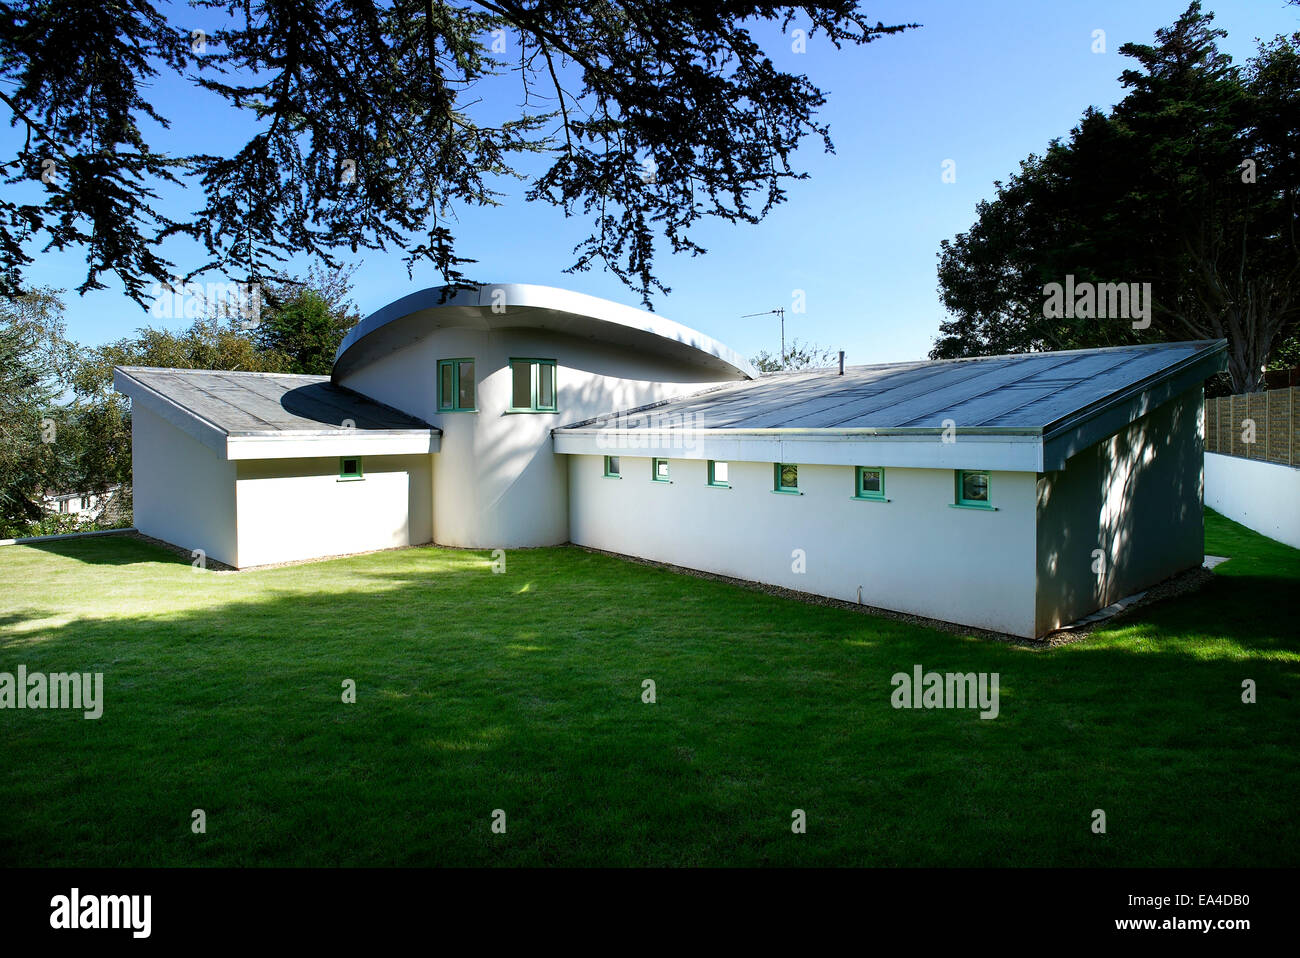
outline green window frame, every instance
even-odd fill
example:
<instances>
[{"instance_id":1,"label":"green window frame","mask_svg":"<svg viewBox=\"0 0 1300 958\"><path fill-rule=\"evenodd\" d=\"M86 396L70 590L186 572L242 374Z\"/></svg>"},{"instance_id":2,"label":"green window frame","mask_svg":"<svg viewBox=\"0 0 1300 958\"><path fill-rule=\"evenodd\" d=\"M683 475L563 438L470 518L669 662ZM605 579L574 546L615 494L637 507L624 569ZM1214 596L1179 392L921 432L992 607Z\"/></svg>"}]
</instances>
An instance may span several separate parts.
<instances>
[{"instance_id":1,"label":"green window frame","mask_svg":"<svg viewBox=\"0 0 1300 958\"><path fill-rule=\"evenodd\" d=\"M729 481L729 463L726 461L717 461L709 460L707 466L707 482L708 486L716 488L731 488ZM723 474L719 477L718 470L719 465Z\"/></svg>"},{"instance_id":2,"label":"green window frame","mask_svg":"<svg viewBox=\"0 0 1300 958\"><path fill-rule=\"evenodd\" d=\"M652 481L667 483L671 482L669 460L665 458L651 458L652 476L651 474Z\"/></svg>"},{"instance_id":3,"label":"green window frame","mask_svg":"<svg viewBox=\"0 0 1300 958\"><path fill-rule=\"evenodd\" d=\"M558 411L557 390L556 359L511 358L509 362L510 370L511 396L508 411L514 413L553 413Z\"/></svg>"},{"instance_id":4,"label":"green window frame","mask_svg":"<svg viewBox=\"0 0 1300 958\"><path fill-rule=\"evenodd\" d=\"M437 366L437 374L438 408L439 412L476 412L475 376L475 360L471 357L439 360Z\"/></svg>"},{"instance_id":5,"label":"green window frame","mask_svg":"<svg viewBox=\"0 0 1300 958\"><path fill-rule=\"evenodd\" d=\"M611 478L621 479L621 465L619 457L606 455L604 458L604 477Z\"/></svg>"},{"instance_id":6,"label":"green window frame","mask_svg":"<svg viewBox=\"0 0 1300 958\"><path fill-rule=\"evenodd\" d=\"M855 487L854 498L873 501L888 501L885 494L885 468L879 467L856 466L855 471Z\"/></svg>"},{"instance_id":7,"label":"green window frame","mask_svg":"<svg viewBox=\"0 0 1300 958\"><path fill-rule=\"evenodd\" d=\"M339 461L339 480L359 480L364 478L363 465L362 457L341 457Z\"/></svg>"},{"instance_id":8,"label":"green window frame","mask_svg":"<svg viewBox=\"0 0 1300 958\"><path fill-rule=\"evenodd\" d=\"M790 463L774 463L774 478L773 493L803 495L798 486L798 465Z\"/></svg>"},{"instance_id":9,"label":"green window frame","mask_svg":"<svg viewBox=\"0 0 1300 958\"><path fill-rule=\"evenodd\" d=\"M955 470L954 483L954 507L993 510L991 491L991 474L989 470ZM967 494L982 489L982 496Z\"/></svg>"}]
</instances>

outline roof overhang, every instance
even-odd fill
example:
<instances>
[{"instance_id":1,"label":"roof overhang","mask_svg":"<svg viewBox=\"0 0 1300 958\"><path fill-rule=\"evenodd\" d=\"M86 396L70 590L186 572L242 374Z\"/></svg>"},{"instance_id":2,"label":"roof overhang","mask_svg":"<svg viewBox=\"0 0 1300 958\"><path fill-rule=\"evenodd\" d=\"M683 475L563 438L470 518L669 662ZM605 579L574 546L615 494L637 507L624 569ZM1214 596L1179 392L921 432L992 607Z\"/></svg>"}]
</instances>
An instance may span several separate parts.
<instances>
[{"instance_id":1,"label":"roof overhang","mask_svg":"<svg viewBox=\"0 0 1300 958\"><path fill-rule=\"evenodd\" d=\"M684 459L781 462L802 464L857 465L953 469L978 467L1004 471L1042 471L1042 435L1036 430L962 431L946 440L943 430L916 428L878 429L778 429L756 430L710 429L693 430L653 429L566 428L554 431L554 451L561 454L655 456Z\"/></svg>"},{"instance_id":2,"label":"roof overhang","mask_svg":"<svg viewBox=\"0 0 1300 958\"><path fill-rule=\"evenodd\" d=\"M712 371L721 379L754 379L760 373L738 353L701 332L649 312L569 290L529 284L496 284L473 287L444 286L427 288L398 299L365 318L347 334L337 351L331 379L336 383L360 367L411 344L438 329L455 328L490 330L513 328L536 328L621 346L683 362Z\"/></svg>"},{"instance_id":3,"label":"roof overhang","mask_svg":"<svg viewBox=\"0 0 1300 958\"><path fill-rule=\"evenodd\" d=\"M114 389L132 398L133 408L143 408L166 421L210 449L221 460L279 459L369 455L402 455L435 453L439 451L441 434L438 429L388 429L340 428L309 430L283 430L267 432L229 432L135 378L119 367L114 369Z\"/></svg>"}]
</instances>

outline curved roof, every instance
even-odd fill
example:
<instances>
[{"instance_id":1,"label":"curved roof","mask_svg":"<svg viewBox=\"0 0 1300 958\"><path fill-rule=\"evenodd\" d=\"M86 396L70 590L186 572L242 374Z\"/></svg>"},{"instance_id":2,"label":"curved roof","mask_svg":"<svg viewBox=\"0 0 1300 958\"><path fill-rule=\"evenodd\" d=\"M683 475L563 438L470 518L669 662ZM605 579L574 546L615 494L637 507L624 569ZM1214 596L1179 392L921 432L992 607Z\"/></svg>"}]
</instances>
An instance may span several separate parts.
<instances>
[{"instance_id":1,"label":"curved roof","mask_svg":"<svg viewBox=\"0 0 1300 958\"><path fill-rule=\"evenodd\" d=\"M336 382L349 373L440 328L500 329L525 327L544 328L580 338L593 339L683 361L715 371L722 378L757 378L759 373L748 361L725 345L702 333L649 312L569 290L529 284L489 284L476 287L439 286L427 288L400 298L366 317L346 335L336 354L331 378Z\"/></svg>"}]
</instances>

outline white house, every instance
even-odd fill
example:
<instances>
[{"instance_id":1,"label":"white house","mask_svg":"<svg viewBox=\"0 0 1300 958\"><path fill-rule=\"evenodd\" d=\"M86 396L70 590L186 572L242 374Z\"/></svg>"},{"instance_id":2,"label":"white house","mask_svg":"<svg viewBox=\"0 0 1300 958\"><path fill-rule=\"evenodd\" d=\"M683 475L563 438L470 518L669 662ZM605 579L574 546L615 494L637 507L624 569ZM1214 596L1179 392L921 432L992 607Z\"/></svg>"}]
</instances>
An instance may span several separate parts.
<instances>
[{"instance_id":1,"label":"white house","mask_svg":"<svg viewBox=\"0 0 1300 958\"><path fill-rule=\"evenodd\" d=\"M644 311L545 286L502 285L424 290L398 300L362 321L341 344L331 378L127 367L115 371L115 386L132 398L136 526L143 532L238 567L428 542L484 549L573 543L1028 637L1040 635L1202 562L1202 381L1225 367L1225 343L1213 341L872 366L761 376L739 355L705 335Z\"/></svg>"}]
</instances>

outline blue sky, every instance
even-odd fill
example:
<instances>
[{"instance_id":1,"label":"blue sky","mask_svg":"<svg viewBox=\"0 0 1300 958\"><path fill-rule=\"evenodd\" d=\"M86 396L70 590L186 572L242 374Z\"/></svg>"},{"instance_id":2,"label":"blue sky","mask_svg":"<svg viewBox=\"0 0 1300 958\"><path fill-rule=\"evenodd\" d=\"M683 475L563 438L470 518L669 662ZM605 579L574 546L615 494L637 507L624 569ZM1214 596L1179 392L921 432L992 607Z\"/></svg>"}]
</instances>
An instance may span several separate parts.
<instances>
[{"instance_id":1,"label":"blue sky","mask_svg":"<svg viewBox=\"0 0 1300 958\"><path fill-rule=\"evenodd\" d=\"M1127 40L1146 42L1185 9L1187 0L929 0L863 4L871 20L922 23L921 29L838 52L817 37L801 55L773 30L761 32L776 63L807 75L830 95L824 110L838 152L828 156L810 139L797 158L811 179L789 186L789 201L757 226L706 223L695 235L709 255L692 258L661 254L657 272L672 293L654 297L655 311L712 335L746 355L778 347L777 317L740 318L745 314L786 306L786 335L847 352L850 364L921 358L928 352L943 316L935 272L939 242L971 226L975 205L1025 157L1071 129L1087 106L1109 107L1123 96L1117 77L1130 62L1115 51ZM460 211L459 252L479 260L471 275L486 282L522 282L562 286L636 306L638 297L609 272L563 273L586 227L549 206L524 203L520 184L498 208ZM28 275L30 283L66 288L68 335L90 345L117 339L148 323L179 328L184 320L156 321L126 297L111 276L108 289L79 296L73 291L84 276L84 252L40 256ZM176 123L154 146L178 152L231 149L244 131L208 100L179 85L161 84L153 99ZM1251 56L1257 38L1300 30L1300 9L1279 0L1206 0L1218 26L1230 32L1222 47L1239 63ZM431 267L419 266L409 278L399 250L363 253L355 278L355 300L364 315L404 293L442 281ZM183 271L197 261L186 246L167 251ZM169 212L197 206L197 199L168 195ZM1105 30L1105 53L1092 53L1094 30ZM944 160L955 162L955 183L942 181ZM803 291L806 312L791 313L796 291ZM4 129L0 142L8 151L16 133Z\"/></svg>"}]
</instances>

